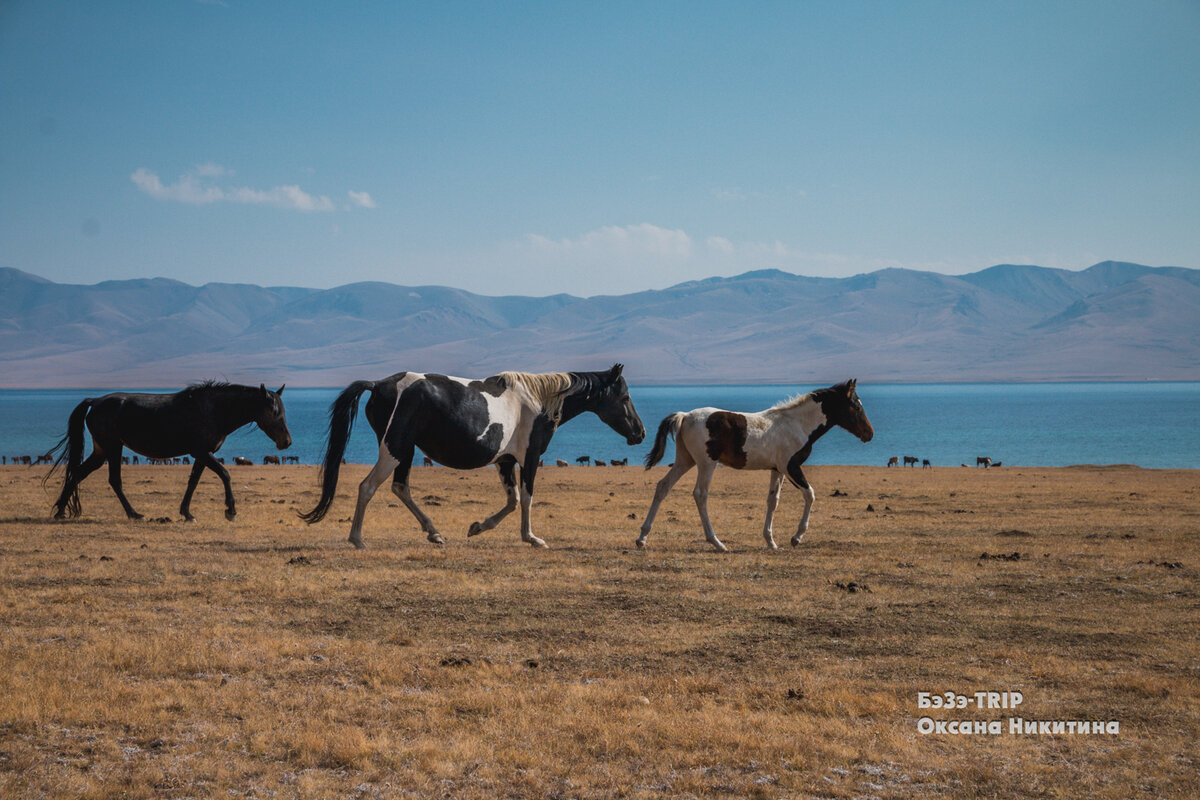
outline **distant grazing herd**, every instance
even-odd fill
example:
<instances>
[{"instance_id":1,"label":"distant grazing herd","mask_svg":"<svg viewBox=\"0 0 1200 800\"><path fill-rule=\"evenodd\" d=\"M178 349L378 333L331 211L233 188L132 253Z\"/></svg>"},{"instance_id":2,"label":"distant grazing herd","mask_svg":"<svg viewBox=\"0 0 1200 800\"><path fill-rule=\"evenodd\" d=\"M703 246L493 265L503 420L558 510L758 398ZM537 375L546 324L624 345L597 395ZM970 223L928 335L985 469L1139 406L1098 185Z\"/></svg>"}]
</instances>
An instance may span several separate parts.
<instances>
[{"instance_id":1,"label":"distant grazing herd","mask_svg":"<svg viewBox=\"0 0 1200 800\"><path fill-rule=\"evenodd\" d=\"M0 455L0 464L27 465L53 464L55 459L53 452L34 457L29 455L7 457ZM628 458L605 461L584 455L574 459L578 465L609 466L628 466ZM144 463L152 465L188 465L192 463L188 456L167 459L155 458L147 458ZM275 456L267 455L262 458L262 465L299 464L299 458L295 456ZM922 468L931 468L930 460L907 456L903 456L903 466L914 466L919 462ZM990 467L999 467L1003 464L988 457L978 457L975 466ZM121 461L123 465L137 465L141 463L138 456L122 456ZM252 459L239 456L234 458L234 465L250 466L255 463ZM888 460L886 467L899 466L901 461L900 457L894 456ZM568 467L570 462L558 457L555 461L555 467ZM423 467L436 466L434 461L427 456L423 458ZM218 463L225 464L225 458L217 458ZM539 460L539 466L544 466L544 462Z\"/></svg>"},{"instance_id":2,"label":"distant grazing herd","mask_svg":"<svg viewBox=\"0 0 1200 800\"><path fill-rule=\"evenodd\" d=\"M362 394L369 395L364 411L378 444L378 461L359 485L349 541L361 548L365 509L379 486L390 479L391 488L433 543L446 541L409 492L409 477L416 448L426 454L422 463L466 470L495 464L507 500L501 509L468 527L468 537L484 533L520 507L522 540L537 548L547 544L533 533L531 514L535 477L556 428L585 412L593 413L631 446L641 443L647 434L634 406L619 363L599 372L524 373L506 372L479 380L430 373L400 372L378 381L355 381L330 406L328 439L320 475L321 496L313 509L299 516L310 524L323 519L335 497L339 472ZM55 519L79 515L78 485L106 463L109 483L129 518L141 519L123 492L120 466L133 463L191 465L191 470L179 513L191 521L190 501L203 471L213 471L224 484L227 520L236 518L236 505L224 459L214 455L232 431L255 423L281 451L291 445L282 398L283 390L208 381L172 394L118 393L82 400L71 413L66 434L48 454L10 458L13 464L53 464L44 482L63 467L63 485L53 508ZM815 442L836 426L869 443L875 432L857 395L854 379L788 399L761 412L737 412L708 407L669 414L660 422L645 469L662 461L669 437L676 440L675 459L657 487L635 544L644 548L659 506L679 479L695 466L697 476L693 494L705 538L718 552L726 549L715 534L707 509L709 487L717 465L770 473L763 534L766 547L776 548L771 525L785 478L803 493L805 508L790 544L798 545L807 529L815 493L802 470ZM574 460L580 465L627 466L629 458L602 460L583 454ZM299 464L298 456L266 455L262 464ZM903 455L903 466L931 467L929 460ZM84 427L92 437L92 452L84 459ZM1001 466L989 457L977 457L977 467ZM901 466L901 456L890 457L886 466ZM233 464L251 465L251 459L238 456ZM566 460L555 459L556 467L570 466Z\"/></svg>"},{"instance_id":3,"label":"distant grazing herd","mask_svg":"<svg viewBox=\"0 0 1200 800\"><path fill-rule=\"evenodd\" d=\"M923 469L931 467L931 462L927 459L919 459L913 456L903 456L903 467L915 466L919 463ZM994 461L989 457L977 457L976 462L977 467L999 467L1003 464L998 461ZM900 466L901 461L901 457L893 456L887 462L887 467ZM960 466L967 467L965 463Z\"/></svg>"},{"instance_id":4,"label":"distant grazing herd","mask_svg":"<svg viewBox=\"0 0 1200 800\"><path fill-rule=\"evenodd\" d=\"M55 456L53 452L34 457L29 455L15 456L0 456L0 464L29 465L54 464ZM577 458L576 462L581 465L606 466L628 466L628 458L605 461L585 455ZM187 456L168 458L146 458L144 463L148 465L190 465L193 461ZM298 456L282 456L264 455L262 459L262 465L300 464ZM138 465L143 463L137 455L129 456L122 455L121 460L122 465ZM247 466L254 465L254 461L249 458L238 456L233 459L234 465ZM426 455L423 459L423 467L435 466L434 462ZM557 458L555 466L560 467L569 466L569 461ZM226 463L224 457L218 457L217 462L222 465ZM539 466L544 466L544 462L539 460Z\"/></svg>"}]
</instances>

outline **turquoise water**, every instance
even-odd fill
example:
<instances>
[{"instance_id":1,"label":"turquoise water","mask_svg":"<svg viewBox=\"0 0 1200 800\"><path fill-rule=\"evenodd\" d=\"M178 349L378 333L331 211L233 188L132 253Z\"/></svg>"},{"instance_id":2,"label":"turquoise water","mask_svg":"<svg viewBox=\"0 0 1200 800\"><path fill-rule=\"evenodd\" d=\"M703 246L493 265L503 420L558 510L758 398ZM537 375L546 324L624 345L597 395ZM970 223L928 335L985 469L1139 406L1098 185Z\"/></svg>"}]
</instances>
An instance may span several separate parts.
<instances>
[{"instance_id":1,"label":"turquoise water","mask_svg":"<svg viewBox=\"0 0 1200 800\"><path fill-rule=\"evenodd\" d=\"M1007 465L1050 466L1127 463L1149 468L1200 468L1200 383L931 384L860 385L858 392L877 434L867 445L840 429L831 430L814 448L809 464L884 465L890 456L912 455L938 466L974 465L976 456L988 456ZM647 441L631 448L593 415L585 414L558 430L544 458L572 461L583 455L606 460L629 457L630 463L640 463L649 449L659 421L669 413L708 405L741 411L762 410L790 396L819 386L634 386L630 393L648 431ZM68 414L83 397L104 395L104 390L4 390L0 392L0 456L35 455L49 451L65 431ZM284 398L294 445L288 452L307 464L321 461L328 408L339 389L287 389ZM277 452L265 435L251 427L232 434L219 454L228 460L241 455L260 463L263 455ZM351 462L373 463L378 449L361 412L346 457ZM673 444L665 461L673 459Z\"/></svg>"}]
</instances>

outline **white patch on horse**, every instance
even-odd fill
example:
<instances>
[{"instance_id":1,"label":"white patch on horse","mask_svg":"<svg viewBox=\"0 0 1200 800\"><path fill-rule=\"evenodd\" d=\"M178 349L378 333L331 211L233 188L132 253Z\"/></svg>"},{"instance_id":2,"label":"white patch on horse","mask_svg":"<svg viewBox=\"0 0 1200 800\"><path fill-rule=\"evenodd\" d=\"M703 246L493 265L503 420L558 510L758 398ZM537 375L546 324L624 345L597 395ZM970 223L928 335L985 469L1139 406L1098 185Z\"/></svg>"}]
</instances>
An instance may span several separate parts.
<instances>
[{"instance_id":1,"label":"white patch on horse","mask_svg":"<svg viewBox=\"0 0 1200 800\"><path fill-rule=\"evenodd\" d=\"M786 414L775 408L762 412L746 414L747 424L747 441L745 447L747 458L746 469L771 469L787 462L795 452L806 444L814 431L828 423L818 404L805 404Z\"/></svg>"},{"instance_id":2,"label":"white patch on horse","mask_svg":"<svg viewBox=\"0 0 1200 800\"><path fill-rule=\"evenodd\" d=\"M383 441L385 442L401 398L407 388L413 384L425 378L425 374L409 372L401 380L396 383L396 398L380 441L381 448L384 447Z\"/></svg>"}]
</instances>

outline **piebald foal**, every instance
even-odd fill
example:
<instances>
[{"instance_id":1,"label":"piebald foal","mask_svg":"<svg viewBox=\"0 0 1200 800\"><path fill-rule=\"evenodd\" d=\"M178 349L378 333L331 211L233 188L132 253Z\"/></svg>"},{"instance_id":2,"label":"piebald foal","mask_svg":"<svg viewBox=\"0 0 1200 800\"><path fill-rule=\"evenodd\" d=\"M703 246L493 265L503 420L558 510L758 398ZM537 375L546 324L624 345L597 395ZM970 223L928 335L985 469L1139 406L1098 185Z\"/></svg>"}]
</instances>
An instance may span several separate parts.
<instances>
[{"instance_id":1,"label":"piebald foal","mask_svg":"<svg viewBox=\"0 0 1200 800\"><path fill-rule=\"evenodd\" d=\"M763 536L768 548L777 549L771 526L785 475L801 490L806 506L791 545L797 546L807 529L815 494L801 470L816 440L836 425L869 443L874 432L856 393L855 379L788 400L759 413L737 413L709 407L670 414L661 421L653 448L644 461L648 470L664 456L668 434L676 437L676 460L666 475L660 481L635 545L644 547L659 507L676 482L695 465L699 469L693 494L707 541L722 553L728 548L716 537L707 510L708 491L717 463L739 469L771 469Z\"/></svg>"}]
</instances>

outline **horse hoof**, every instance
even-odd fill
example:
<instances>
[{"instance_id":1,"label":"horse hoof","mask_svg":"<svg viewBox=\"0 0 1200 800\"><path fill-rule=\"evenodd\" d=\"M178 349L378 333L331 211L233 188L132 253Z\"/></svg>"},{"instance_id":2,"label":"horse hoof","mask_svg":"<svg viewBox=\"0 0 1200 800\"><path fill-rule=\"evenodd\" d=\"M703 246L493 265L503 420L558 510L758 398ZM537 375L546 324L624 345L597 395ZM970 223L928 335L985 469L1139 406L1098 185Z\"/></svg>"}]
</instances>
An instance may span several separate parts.
<instances>
[{"instance_id":1,"label":"horse hoof","mask_svg":"<svg viewBox=\"0 0 1200 800\"><path fill-rule=\"evenodd\" d=\"M794 538L790 540L793 547L797 547L800 543L801 542L801 538Z\"/></svg>"},{"instance_id":2,"label":"horse hoof","mask_svg":"<svg viewBox=\"0 0 1200 800\"><path fill-rule=\"evenodd\" d=\"M642 549L645 548L645 541L639 538L635 540L635 544L638 549Z\"/></svg>"},{"instance_id":3,"label":"horse hoof","mask_svg":"<svg viewBox=\"0 0 1200 800\"><path fill-rule=\"evenodd\" d=\"M225 518L229 521L234 521L236 517L236 511L225 511Z\"/></svg>"},{"instance_id":4,"label":"horse hoof","mask_svg":"<svg viewBox=\"0 0 1200 800\"><path fill-rule=\"evenodd\" d=\"M187 522L191 522L195 521L195 517L189 514L185 514L184 516L183 514L183 521Z\"/></svg>"},{"instance_id":5,"label":"horse hoof","mask_svg":"<svg viewBox=\"0 0 1200 800\"><path fill-rule=\"evenodd\" d=\"M432 533L427 535L427 540L432 543L439 544L445 544L445 540L443 536L438 533Z\"/></svg>"},{"instance_id":6,"label":"horse hoof","mask_svg":"<svg viewBox=\"0 0 1200 800\"><path fill-rule=\"evenodd\" d=\"M721 553L728 552L728 548L722 543L718 542L712 542L713 546L716 551Z\"/></svg>"},{"instance_id":7,"label":"horse hoof","mask_svg":"<svg viewBox=\"0 0 1200 800\"><path fill-rule=\"evenodd\" d=\"M143 520L145 516L137 512L132 514L128 515L130 519L135 520Z\"/></svg>"},{"instance_id":8,"label":"horse hoof","mask_svg":"<svg viewBox=\"0 0 1200 800\"><path fill-rule=\"evenodd\" d=\"M470 525L467 534L468 537L472 537L480 534L484 532L484 530L479 522L475 522Z\"/></svg>"},{"instance_id":9,"label":"horse hoof","mask_svg":"<svg viewBox=\"0 0 1200 800\"><path fill-rule=\"evenodd\" d=\"M532 547L537 548L548 549L548 545L545 541L535 537L527 541Z\"/></svg>"},{"instance_id":10,"label":"horse hoof","mask_svg":"<svg viewBox=\"0 0 1200 800\"><path fill-rule=\"evenodd\" d=\"M360 550L365 549L365 544L360 540L350 539L349 541L355 548Z\"/></svg>"}]
</instances>

